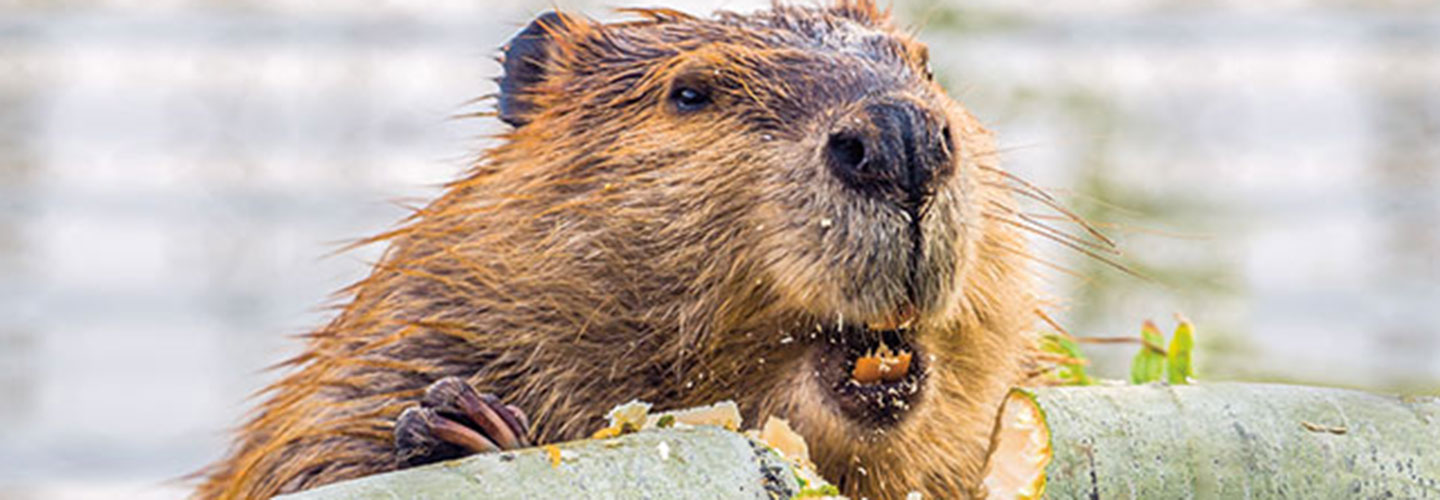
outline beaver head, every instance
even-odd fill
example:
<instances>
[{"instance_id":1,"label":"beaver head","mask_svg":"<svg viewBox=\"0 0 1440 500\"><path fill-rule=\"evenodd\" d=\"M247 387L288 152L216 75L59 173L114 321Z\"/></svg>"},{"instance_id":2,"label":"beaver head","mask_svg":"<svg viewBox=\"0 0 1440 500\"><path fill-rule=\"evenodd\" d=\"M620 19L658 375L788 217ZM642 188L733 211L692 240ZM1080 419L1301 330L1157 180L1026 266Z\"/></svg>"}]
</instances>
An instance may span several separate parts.
<instances>
[{"instance_id":1,"label":"beaver head","mask_svg":"<svg viewBox=\"0 0 1440 500\"><path fill-rule=\"evenodd\" d=\"M751 16L723 14L716 20L700 20L672 12L646 11L653 21L597 26L554 14L543 15L507 46L499 117L518 128L511 141L585 142L567 150L574 158L552 164L606 171L620 190L624 178L649 181L629 192L702 218L681 228L711 233L723 243L749 242L745 264L766 279L788 307L817 317L860 324L891 319L900 311L917 310L942 314L960 286L967 236L976 216L965 173L955 165L964 160L952 126L961 110L932 79L926 46L896 33L866 4L823 10L781 8ZM723 195L744 196L743 200L714 200ZM739 207L741 214L719 210Z\"/></svg>"}]
</instances>

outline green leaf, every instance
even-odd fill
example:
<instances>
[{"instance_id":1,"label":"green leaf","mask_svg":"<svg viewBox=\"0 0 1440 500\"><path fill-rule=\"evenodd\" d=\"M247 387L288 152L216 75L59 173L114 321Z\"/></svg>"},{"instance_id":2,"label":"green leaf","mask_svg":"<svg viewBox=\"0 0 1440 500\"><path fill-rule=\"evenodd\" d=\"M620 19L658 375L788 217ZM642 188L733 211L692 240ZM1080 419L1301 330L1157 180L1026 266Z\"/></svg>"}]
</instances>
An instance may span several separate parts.
<instances>
[{"instance_id":1,"label":"green leaf","mask_svg":"<svg viewBox=\"0 0 1440 500\"><path fill-rule=\"evenodd\" d=\"M1074 360L1074 362L1061 362L1058 367L1052 374L1056 382L1062 385L1091 385L1095 382L1086 371L1087 359L1076 342L1067 336L1051 333L1041 336L1040 347L1042 351L1063 356Z\"/></svg>"},{"instance_id":2,"label":"green leaf","mask_svg":"<svg viewBox=\"0 0 1440 500\"><path fill-rule=\"evenodd\" d=\"M828 484L813 486L806 485L801 487L803 488L791 498L793 499L816 498L822 498L839 496L840 492L836 486Z\"/></svg>"},{"instance_id":3,"label":"green leaf","mask_svg":"<svg viewBox=\"0 0 1440 500\"><path fill-rule=\"evenodd\" d=\"M1188 321L1181 318L1169 345L1166 360L1166 377L1168 382L1172 384L1186 384L1193 375L1193 370L1191 360L1193 348L1193 327Z\"/></svg>"},{"instance_id":4,"label":"green leaf","mask_svg":"<svg viewBox=\"0 0 1440 500\"><path fill-rule=\"evenodd\" d=\"M1156 350L1164 350L1164 339L1163 334L1153 322L1147 320L1142 326L1141 334L1144 343L1132 361L1130 377L1133 384L1143 384L1161 380L1164 373L1165 363L1165 354Z\"/></svg>"}]
</instances>

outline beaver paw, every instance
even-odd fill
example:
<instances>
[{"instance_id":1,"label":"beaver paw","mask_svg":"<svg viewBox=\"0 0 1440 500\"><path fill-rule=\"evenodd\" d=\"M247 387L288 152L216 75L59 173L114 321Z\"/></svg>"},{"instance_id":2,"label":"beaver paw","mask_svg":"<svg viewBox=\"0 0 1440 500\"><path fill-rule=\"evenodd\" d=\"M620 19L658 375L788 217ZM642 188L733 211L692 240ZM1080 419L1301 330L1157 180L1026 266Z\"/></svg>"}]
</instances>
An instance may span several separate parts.
<instances>
[{"instance_id":1,"label":"beaver paw","mask_svg":"<svg viewBox=\"0 0 1440 500\"><path fill-rule=\"evenodd\" d=\"M394 436L397 463L402 467L411 467L478 453L512 449L531 446L527 438L528 418L518 407L501 403L493 394L483 394L459 377L446 377L430 385L419 405L403 411L395 425Z\"/></svg>"}]
</instances>

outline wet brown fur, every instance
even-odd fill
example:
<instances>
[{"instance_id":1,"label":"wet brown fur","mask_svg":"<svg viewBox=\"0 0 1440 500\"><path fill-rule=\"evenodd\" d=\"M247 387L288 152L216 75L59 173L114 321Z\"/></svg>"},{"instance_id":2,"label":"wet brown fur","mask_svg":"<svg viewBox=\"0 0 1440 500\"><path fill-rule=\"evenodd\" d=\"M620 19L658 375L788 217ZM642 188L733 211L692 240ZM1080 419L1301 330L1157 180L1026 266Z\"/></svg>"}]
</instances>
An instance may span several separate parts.
<instances>
[{"instance_id":1,"label":"wet brown fur","mask_svg":"<svg viewBox=\"0 0 1440 500\"><path fill-rule=\"evenodd\" d=\"M611 406L638 398L672 409L735 399L752 425L772 415L788 418L809 443L819 470L851 495L895 499L914 489L942 499L965 496L978 480L994 409L1007 387L1019 380L1037 305L1026 266L1025 239L1014 223L1013 180L997 168L991 134L925 76L925 48L896 30L870 0L847 0L829 9L776 6L767 20L727 14L708 21L665 10L636 11L642 20L606 25L567 16L548 63L550 77L532 93L536 111L432 204L420 210L401 228L373 239L391 245L371 275L350 289L354 298L330 324L308 336L306 352L290 361L293 371L272 386L226 458L210 468L196 494L200 498L262 498L395 468L391 432L396 416L440 376L460 376L528 411L539 443L579 438L597 429ZM816 188L798 193L783 166L813 165L814 134L779 104L803 99L808 81L771 75L776 66L815 56L841 66L863 60L781 41L849 34L884 35L875 50L888 50L869 74L889 75L887 64L900 68L898 93L936 105L950 122L959 148L956 169L926 220L934 299L922 304L916 344L933 358L925 397L902 422L882 433L858 426L835 413L819 395L804 340L819 320L861 321L894 310L894 286L861 271L885 270L884 255L865 253L889 222L886 214L828 198L854 196L813 178L797 179ZM656 104L669 83L698 65L727 84L708 117L689 121ZM854 297L855 285L874 288L868 296ZM615 58L617 47L636 57Z\"/></svg>"}]
</instances>

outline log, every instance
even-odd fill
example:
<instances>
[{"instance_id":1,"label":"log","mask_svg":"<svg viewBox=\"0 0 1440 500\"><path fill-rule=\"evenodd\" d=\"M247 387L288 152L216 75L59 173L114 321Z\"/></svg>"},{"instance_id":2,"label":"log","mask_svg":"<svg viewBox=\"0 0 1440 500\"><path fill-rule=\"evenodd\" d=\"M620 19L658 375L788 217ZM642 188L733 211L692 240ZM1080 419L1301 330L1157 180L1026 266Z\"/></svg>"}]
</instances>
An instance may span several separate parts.
<instances>
[{"instance_id":1,"label":"log","mask_svg":"<svg viewBox=\"0 0 1440 500\"><path fill-rule=\"evenodd\" d=\"M1215 498L1440 498L1440 400L1432 397L1387 396L1349 390L1261 384L1209 383L1196 385L1058 387L1013 390L1001 412L987 477L992 498L1088 498L1092 499ZM1032 484L1006 484L1018 480L1033 480Z\"/></svg>"},{"instance_id":2,"label":"log","mask_svg":"<svg viewBox=\"0 0 1440 500\"><path fill-rule=\"evenodd\" d=\"M1088 386L1014 389L999 415L986 481L992 498L1112 499L1193 498L1440 498L1440 398L1388 396L1349 390L1263 384L1207 383L1195 385ZM286 497L295 500L430 498L789 498L800 491L794 467L771 449L738 433L711 426L650 429L609 439L558 444L559 464L554 464L550 448L538 448L482 455L334 484Z\"/></svg>"},{"instance_id":3,"label":"log","mask_svg":"<svg viewBox=\"0 0 1440 500\"><path fill-rule=\"evenodd\" d=\"M695 498L734 499L789 499L800 490L790 464L772 450L738 433L711 426L649 430L609 439L578 441L557 445L555 452L546 447L480 455L342 482L282 497L289 500L390 499L550 498L559 499L620 498L682 499ZM558 465L551 454L558 452Z\"/></svg>"}]
</instances>

